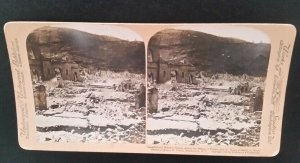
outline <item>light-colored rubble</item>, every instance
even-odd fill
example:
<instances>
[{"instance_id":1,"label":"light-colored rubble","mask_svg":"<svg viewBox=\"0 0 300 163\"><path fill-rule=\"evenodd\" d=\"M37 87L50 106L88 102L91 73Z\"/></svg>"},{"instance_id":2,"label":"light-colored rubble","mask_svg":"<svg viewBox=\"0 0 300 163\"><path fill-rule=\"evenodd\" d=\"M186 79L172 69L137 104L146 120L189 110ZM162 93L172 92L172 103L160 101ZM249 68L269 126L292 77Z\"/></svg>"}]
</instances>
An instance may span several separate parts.
<instances>
[{"instance_id":1,"label":"light-colored rubble","mask_svg":"<svg viewBox=\"0 0 300 163\"><path fill-rule=\"evenodd\" d=\"M151 118L147 119L147 129L148 131L161 130L165 130L172 129L181 130L196 131L198 130L198 126L197 123L188 121L180 121L164 119L154 119Z\"/></svg>"},{"instance_id":2,"label":"light-colored rubble","mask_svg":"<svg viewBox=\"0 0 300 163\"><path fill-rule=\"evenodd\" d=\"M159 98L158 102L159 112L157 113L148 114L147 127L148 133L147 137L149 144L176 144L195 145L206 144L225 145L248 146L258 146L259 142L261 116L261 112L251 112L250 108L250 102L251 92L238 95L231 94L229 87L233 88L237 86L241 83L249 82L249 87L252 88L257 87L264 88L263 80L259 78L250 77L246 79L239 77L227 75L226 79L221 78L212 80L210 78L200 82L196 85L181 84L177 83L175 85L170 82L167 82L163 84L157 85L159 92Z\"/></svg>"},{"instance_id":3,"label":"light-colored rubble","mask_svg":"<svg viewBox=\"0 0 300 163\"><path fill-rule=\"evenodd\" d=\"M36 112L37 133L39 141L66 142L87 142L110 143L141 143L145 142L145 108L135 108L135 96L134 92L125 91L123 92L115 89L114 85L118 85L122 82L130 79L132 83L140 85L144 80L143 75L133 74L126 72L117 73L108 71L107 72L103 71L100 75L86 74L84 83L71 81L63 81L65 86L61 88L57 88L57 81L48 81L43 83L46 87L48 109L46 110Z\"/></svg>"},{"instance_id":4,"label":"light-colored rubble","mask_svg":"<svg viewBox=\"0 0 300 163\"><path fill-rule=\"evenodd\" d=\"M88 121L86 119L76 118L69 118L59 117L49 116L37 115L36 118L37 127L43 128L50 127L66 126L71 127L81 127L85 128L88 127Z\"/></svg>"}]
</instances>

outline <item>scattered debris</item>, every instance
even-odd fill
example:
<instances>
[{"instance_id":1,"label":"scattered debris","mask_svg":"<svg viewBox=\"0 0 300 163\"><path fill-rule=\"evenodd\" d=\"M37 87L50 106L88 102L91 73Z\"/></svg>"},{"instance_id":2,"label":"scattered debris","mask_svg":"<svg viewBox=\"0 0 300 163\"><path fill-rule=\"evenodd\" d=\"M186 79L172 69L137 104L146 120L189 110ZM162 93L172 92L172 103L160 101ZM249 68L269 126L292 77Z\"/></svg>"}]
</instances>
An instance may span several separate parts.
<instances>
[{"instance_id":1,"label":"scattered debris","mask_svg":"<svg viewBox=\"0 0 300 163\"><path fill-rule=\"evenodd\" d=\"M147 96L153 101L148 103L149 111L147 121L147 140L153 144L194 145L206 144L215 145L255 146L259 146L259 140L261 120L261 115L263 95L263 90L264 80L260 79L252 80L256 77L246 76L235 76L228 74L218 74L205 77L201 76L201 80L199 80L197 85L193 84L167 82L163 84L156 85L156 94L158 94L157 101L152 100L153 94L151 88ZM152 111L154 105L158 108ZM257 89L253 90L254 86Z\"/></svg>"},{"instance_id":2,"label":"scattered debris","mask_svg":"<svg viewBox=\"0 0 300 163\"><path fill-rule=\"evenodd\" d=\"M85 73L85 79L84 84L73 81L60 80L65 84L61 87L57 87L57 81L47 81L36 87L36 93L35 97L41 99L36 105L39 111L36 111L38 137L39 141L62 142L88 142L111 143L145 143L145 87L143 84L144 79L142 75L127 73L129 72L119 73L103 71L96 76L91 74ZM130 82L130 86L127 85L127 90L120 90L116 89L116 85L122 85L125 87L124 83ZM139 88L134 86L139 84Z\"/></svg>"}]
</instances>

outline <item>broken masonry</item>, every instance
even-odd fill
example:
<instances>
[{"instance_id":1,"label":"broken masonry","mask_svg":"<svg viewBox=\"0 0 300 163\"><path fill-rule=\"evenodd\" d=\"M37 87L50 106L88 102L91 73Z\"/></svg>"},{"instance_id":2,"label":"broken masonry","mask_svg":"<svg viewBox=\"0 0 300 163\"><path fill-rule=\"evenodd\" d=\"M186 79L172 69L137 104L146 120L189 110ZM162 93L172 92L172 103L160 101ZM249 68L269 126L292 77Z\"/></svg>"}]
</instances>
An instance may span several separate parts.
<instances>
[{"instance_id":1,"label":"broken masonry","mask_svg":"<svg viewBox=\"0 0 300 163\"><path fill-rule=\"evenodd\" d=\"M146 87L142 84L141 83L139 90L136 92L135 97L135 108L138 109L142 107L145 107L145 99Z\"/></svg>"},{"instance_id":2,"label":"broken masonry","mask_svg":"<svg viewBox=\"0 0 300 163\"><path fill-rule=\"evenodd\" d=\"M158 111L158 89L154 87L155 88L150 88L148 91L148 109L149 113L157 113Z\"/></svg>"},{"instance_id":3,"label":"broken masonry","mask_svg":"<svg viewBox=\"0 0 300 163\"><path fill-rule=\"evenodd\" d=\"M34 95L35 109L36 111L47 110L47 102L46 87L43 85L37 85L35 86L34 87L34 92L33 90Z\"/></svg>"}]
</instances>

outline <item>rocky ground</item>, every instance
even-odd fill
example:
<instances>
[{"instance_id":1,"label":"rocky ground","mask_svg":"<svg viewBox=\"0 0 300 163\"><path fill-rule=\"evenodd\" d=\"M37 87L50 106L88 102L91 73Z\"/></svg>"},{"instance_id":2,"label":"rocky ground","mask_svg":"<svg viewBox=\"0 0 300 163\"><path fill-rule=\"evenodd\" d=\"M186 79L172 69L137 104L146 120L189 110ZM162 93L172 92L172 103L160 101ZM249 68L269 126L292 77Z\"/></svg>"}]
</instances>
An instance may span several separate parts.
<instances>
[{"instance_id":1,"label":"rocky ground","mask_svg":"<svg viewBox=\"0 0 300 163\"><path fill-rule=\"evenodd\" d=\"M145 107L135 108L135 92L140 84L144 82L144 77L141 75L132 74L127 72L123 73L103 72L99 75L87 75L84 82L63 81L63 88L57 88L58 83L55 79L42 83L46 86L47 94L47 110L36 112L37 130L37 136L39 141L62 142L88 142L111 143L145 143ZM131 90L120 90L116 87L121 83L129 79L134 86Z\"/></svg>"},{"instance_id":2,"label":"rocky ground","mask_svg":"<svg viewBox=\"0 0 300 163\"><path fill-rule=\"evenodd\" d=\"M261 112L251 112L249 109L249 94L237 95L232 94L228 91L230 86L232 88L238 83L248 81L251 88L259 87L263 88L264 83L262 78L247 77L249 79L241 79L241 77L219 78L217 79L208 78L204 80L199 80L197 85L182 84L169 82L155 86L159 89L158 112L156 113L148 114L147 123L147 142L151 144L194 145L206 144L215 145L255 146L259 146L259 139L261 119Z\"/></svg>"}]
</instances>

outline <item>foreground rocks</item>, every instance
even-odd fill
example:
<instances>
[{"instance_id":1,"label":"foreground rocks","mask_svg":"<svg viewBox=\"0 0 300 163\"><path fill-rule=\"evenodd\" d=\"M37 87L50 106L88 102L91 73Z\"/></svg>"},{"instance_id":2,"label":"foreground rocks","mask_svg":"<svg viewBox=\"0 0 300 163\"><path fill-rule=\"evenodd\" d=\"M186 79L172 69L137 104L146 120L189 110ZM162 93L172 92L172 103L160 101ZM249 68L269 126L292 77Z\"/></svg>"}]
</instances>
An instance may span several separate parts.
<instances>
[{"instance_id":1,"label":"foreground rocks","mask_svg":"<svg viewBox=\"0 0 300 163\"><path fill-rule=\"evenodd\" d=\"M236 95L227 90L235 82L230 82L220 79L213 82L203 82L196 85L189 85L176 83L176 91L174 91L174 86L169 83L158 85L159 94L158 107L158 112L149 114L147 120L147 138L150 144L162 144L185 145L198 145L202 144L223 145L248 146L259 146L259 141L261 116L261 112L250 109L251 101L250 102L251 95L247 94ZM263 83L250 83L252 86L256 84L262 87Z\"/></svg>"},{"instance_id":2,"label":"foreground rocks","mask_svg":"<svg viewBox=\"0 0 300 163\"><path fill-rule=\"evenodd\" d=\"M95 78L85 81L85 84L76 82L64 81L66 85L62 88L53 87L54 84L49 82L44 84L47 88L47 110L37 111L36 120L39 141L62 142L88 142L111 143L145 143L145 107L135 107L135 91L124 91L113 88L113 87L122 81L121 80ZM136 77L131 75L131 79L139 86L141 81L139 76ZM117 74L113 74L116 78L121 79Z\"/></svg>"}]
</instances>

